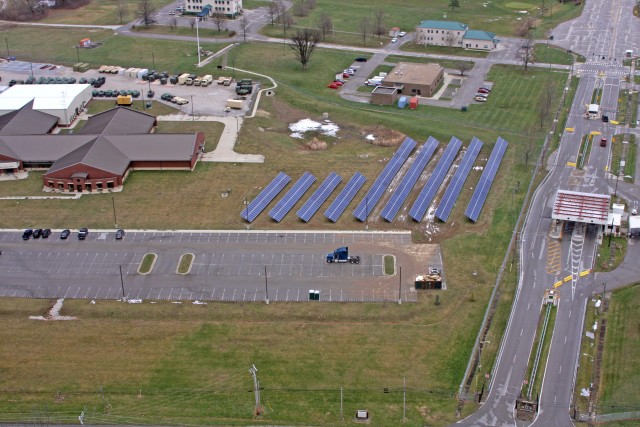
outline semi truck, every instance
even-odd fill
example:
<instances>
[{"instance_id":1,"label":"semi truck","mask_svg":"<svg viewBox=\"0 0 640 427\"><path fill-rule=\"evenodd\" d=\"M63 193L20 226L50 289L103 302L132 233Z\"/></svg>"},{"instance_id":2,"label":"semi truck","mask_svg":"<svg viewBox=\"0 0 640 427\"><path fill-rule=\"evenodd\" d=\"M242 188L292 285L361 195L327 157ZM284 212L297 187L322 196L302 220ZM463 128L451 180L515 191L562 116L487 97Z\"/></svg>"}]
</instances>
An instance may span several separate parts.
<instances>
[{"instance_id":1,"label":"semi truck","mask_svg":"<svg viewBox=\"0 0 640 427\"><path fill-rule=\"evenodd\" d=\"M331 252L326 255L326 263L341 263L360 264L360 256L350 256L348 251L348 247L338 247L335 251Z\"/></svg>"}]
</instances>

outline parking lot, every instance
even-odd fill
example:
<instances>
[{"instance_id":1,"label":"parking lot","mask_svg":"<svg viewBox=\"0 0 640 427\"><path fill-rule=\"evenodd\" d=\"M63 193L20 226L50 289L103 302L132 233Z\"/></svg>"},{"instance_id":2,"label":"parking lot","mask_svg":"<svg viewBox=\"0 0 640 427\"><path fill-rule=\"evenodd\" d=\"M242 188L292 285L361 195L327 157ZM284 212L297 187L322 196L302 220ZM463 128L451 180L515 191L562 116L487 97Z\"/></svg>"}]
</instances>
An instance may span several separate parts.
<instances>
[{"instance_id":1,"label":"parking lot","mask_svg":"<svg viewBox=\"0 0 640 427\"><path fill-rule=\"evenodd\" d=\"M219 85L215 82L208 87L166 84L162 86L158 80L151 83L117 74L105 74L93 69L83 73L75 72L70 67L57 66L53 69L41 67L53 64L33 63L20 61L0 62L0 69L1 85L8 85L10 80L24 80L33 75L36 80L42 77L75 77L77 82L83 77L87 79L91 78L106 77L106 82L99 90L137 90L143 94L146 101L146 93L150 89L156 92L151 102L160 102L173 106L183 113L188 115L229 116L235 115L240 116L245 114L251 102L251 95L244 103L243 109L237 110L225 111L227 99L235 99L235 82L229 86ZM160 100L160 96L164 93L168 93L188 99L189 103L181 106ZM108 100L113 101L115 107L115 98L93 98L97 100ZM252 94L257 91L255 85ZM228 71L227 75L231 76L231 71ZM137 99L142 100L143 96Z\"/></svg>"},{"instance_id":2,"label":"parking lot","mask_svg":"<svg viewBox=\"0 0 640 427\"><path fill-rule=\"evenodd\" d=\"M373 301L397 299L397 277L383 275L383 257L387 254L404 257L402 247L412 244L409 233L291 233L127 232L123 240L115 240L114 230L90 231L86 240L79 241L75 232L66 240L61 240L58 229L47 239L22 240L22 232L0 232L0 268L3 272L0 282L0 296L90 298L122 298L123 288L126 298L160 299L243 300L264 300L268 291L271 300L306 300L308 289L321 290L321 300L340 301ZM352 252L361 257L361 264L326 264L326 254L339 246L349 246ZM185 276L176 273L181 254L194 253L194 259L190 273ZM154 253L158 256L150 274L142 275L137 272L145 253ZM408 284L405 299L412 300Z\"/></svg>"}]
</instances>

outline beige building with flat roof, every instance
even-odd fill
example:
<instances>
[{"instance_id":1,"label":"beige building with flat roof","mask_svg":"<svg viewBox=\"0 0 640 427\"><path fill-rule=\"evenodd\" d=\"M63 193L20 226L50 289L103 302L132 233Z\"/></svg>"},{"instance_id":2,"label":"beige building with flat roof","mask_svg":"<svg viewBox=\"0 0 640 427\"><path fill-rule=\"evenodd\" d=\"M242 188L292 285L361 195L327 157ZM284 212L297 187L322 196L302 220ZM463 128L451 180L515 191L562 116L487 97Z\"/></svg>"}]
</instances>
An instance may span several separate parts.
<instances>
[{"instance_id":1,"label":"beige building with flat roof","mask_svg":"<svg viewBox=\"0 0 640 427\"><path fill-rule=\"evenodd\" d=\"M398 95L430 97L435 93L438 87L443 80L444 74L444 69L441 65L431 63L427 64L401 62L383 79L382 86L389 87L394 87L398 89Z\"/></svg>"}]
</instances>

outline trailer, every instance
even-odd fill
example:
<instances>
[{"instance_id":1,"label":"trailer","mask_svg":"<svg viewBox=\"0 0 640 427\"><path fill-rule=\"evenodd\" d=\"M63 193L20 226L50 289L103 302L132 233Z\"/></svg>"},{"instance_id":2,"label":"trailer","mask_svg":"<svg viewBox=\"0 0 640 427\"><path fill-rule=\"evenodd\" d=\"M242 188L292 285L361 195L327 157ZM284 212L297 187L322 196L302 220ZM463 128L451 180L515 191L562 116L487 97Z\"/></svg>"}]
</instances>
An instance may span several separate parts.
<instances>
[{"instance_id":1,"label":"trailer","mask_svg":"<svg viewBox=\"0 0 640 427\"><path fill-rule=\"evenodd\" d=\"M178 84L182 85L186 84L187 79L189 78L189 74L187 73L183 73L185 74L181 74L178 78Z\"/></svg>"},{"instance_id":2,"label":"trailer","mask_svg":"<svg viewBox=\"0 0 640 427\"><path fill-rule=\"evenodd\" d=\"M243 100L229 99L226 101L226 106L227 108L236 109L242 109L243 107Z\"/></svg>"},{"instance_id":3,"label":"trailer","mask_svg":"<svg viewBox=\"0 0 640 427\"><path fill-rule=\"evenodd\" d=\"M326 263L341 263L360 264L360 256L350 256L348 251L348 247L338 247L335 251L331 252L326 255Z\"/></svg>"}]
</instances>

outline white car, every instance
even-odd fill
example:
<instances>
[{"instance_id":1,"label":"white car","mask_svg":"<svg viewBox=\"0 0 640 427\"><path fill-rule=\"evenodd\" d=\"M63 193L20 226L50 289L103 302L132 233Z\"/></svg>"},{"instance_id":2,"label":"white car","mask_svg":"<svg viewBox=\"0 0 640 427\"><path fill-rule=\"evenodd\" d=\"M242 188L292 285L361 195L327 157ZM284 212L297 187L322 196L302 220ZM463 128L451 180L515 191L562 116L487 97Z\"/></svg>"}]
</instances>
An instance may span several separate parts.
<instances>
[{"instance_id":1,"label":"white car","mask_svg":"<svg viewBox=\"0 0 640 427\"><path fill-rule=\"evenodd\" d=\"M395 37L391 39L391 43L395 43L399 40Z\"/></svg>"},{"instance_id":2,"label":"white car","mask_svg":"<svg viewBox=\"0 0 640 427\"><path fill-rule=\"evenodd\" d=\"M407 33L404 31L400 31L402 32L399 32L398 36L400 37L404 37Z\"/></svg>"},{"instance_id":3,"label":"white car","mask_svg":"<svg viewBox=\"0 0 640 427\"><path fill-rule=\"evenodd\" d=\"M481 96L477 96L473 99L475 99L475 101L480 102L486 102L487 100L487 98Z\"/></svg>"}]
</instances>

